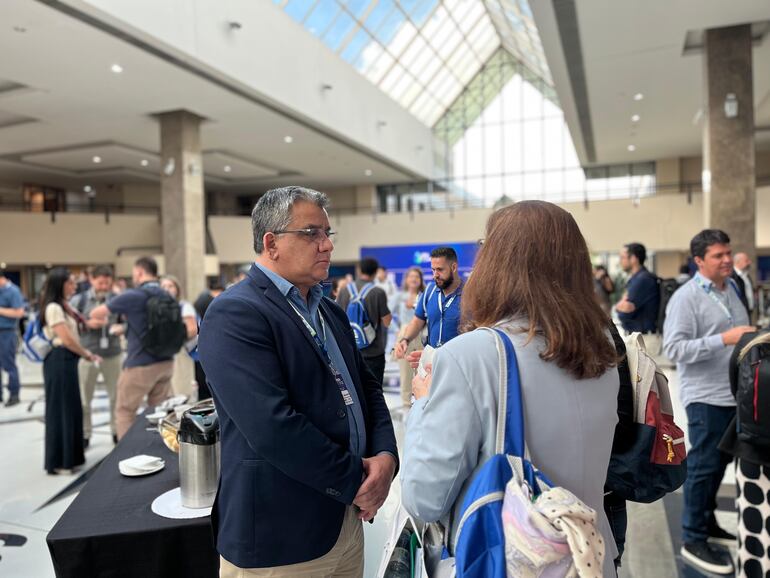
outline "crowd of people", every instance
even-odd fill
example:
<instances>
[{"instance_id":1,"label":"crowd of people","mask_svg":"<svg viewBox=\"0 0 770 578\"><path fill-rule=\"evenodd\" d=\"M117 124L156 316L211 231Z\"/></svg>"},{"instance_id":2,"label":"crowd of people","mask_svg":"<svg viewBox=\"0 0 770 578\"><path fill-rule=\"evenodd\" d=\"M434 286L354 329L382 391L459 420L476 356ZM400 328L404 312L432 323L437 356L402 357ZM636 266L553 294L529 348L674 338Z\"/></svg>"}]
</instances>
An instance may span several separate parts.
<instances>
[{"instance_id":1,"label":"crowd of people","mask_svg":"<svg viewBox=\"0 0 770 578\"><path fill-rule=\"evenodd\" d=\"M400 290L374 258L361 259L355 277L331 282L331 299L324 295L334 244L325 194L298 186L268 191L253 208L252 229L256 261L229 290L216 286L191 304L183 300L178 280L159 276L154 260L140 258L133 268L133 287L115 295L111 270L96 266L80 294L67 269L51 270L39 301L42 328L53 347L43 363L46 398L46 471L55 473L81 465L93 429L90 408L97 375L101 373L110 398L111 428L116 441L126 434L145 399L153 406L175 392L206 397L210 386L221 425L221 479L212 517L222 576L362 576L364 562L362 521L371 521L384 504L395 476L400 475L403 508L422 524L440 523L449 555L453 555L469 489L479 471L499 450L499 432L512 425L500 410L501 336L512 346L520 381L527 456L553 485L569 491L591 513L594 535L589 540L601 568L596 575L615 576L625 548L626 502L605 487L613 452L633 441L632 380L621 335L642 334L650 352L662 353L676 365L690 444L684 493L682 557L703 570L726 575L734 570L729 554L715 544L736 544L739 576L770 573L770 440L743 436L735 400L750 363L756 372L754 412L765 416L770 410L768 373L760 370L770 339L751 324L757 303L746 254L733 255L728 234L711 228L697 233L691 241L691 264L671 288L646 268L647 250L640 242L622 247L619 264L628 277L621 288L603 266L593 267L582 233L570 213L548 202L524 201L496 210L489 219L471 275L463 279L454 249L440 246L431 251L431 276L427 285L420 267L406 270ZM726 466L738 458L738 537L720 527L715 516L717 494ZM399 361L406 434L400 453L382 388L387 356ZM0 276L0 348L22 305L7 280ZM148 317L167 312L175 307L178 331L158 344L148 337ZM388 329L395 318L399 326L394 349L388 352ZM18 397L18 380L11 378L9 401ZM433 349L432 362L420 364L423 348ZM11 373L6 352L0 352L2 367ZM199 364L187 354L197 346ZM124 360L120 340L128 342Z\"/></svg>"},{"instance_id":2,"label":"crowd of people","mask_svg":"<svg viewBox=\"0 0 770 578\"><path fill-rule=\"evenodd\" d=\"M216 282L198 297L194 305L183 299L179 280L170 275L159 276L157 263L151 257L141 257L133 265L131 286L116 279L110 266L100 265L89 268L87 275L77 277L64 267L49 270L38 301L28 314L26 302L19 289L0 270L0 367L9 375L7 407L19 404L20 379L16 358L19 348L19 320L28 317L27 325L39 322L40 333L49 344L42 363L45 398L45 441L44 468L48 474L70 474L82 465L94 431L92 408L96 387L100 380L109 400L109 427L113 442L117 444L134 422L139 408L158 405L173 395L183 395L191 400L211 398L203 371L193 354L197 345L198 326L212 300L225 289ZM160 297L171 313L161 318L161 344L148 344L150 305L151 299Z\"/></svg>"}]
</instances>

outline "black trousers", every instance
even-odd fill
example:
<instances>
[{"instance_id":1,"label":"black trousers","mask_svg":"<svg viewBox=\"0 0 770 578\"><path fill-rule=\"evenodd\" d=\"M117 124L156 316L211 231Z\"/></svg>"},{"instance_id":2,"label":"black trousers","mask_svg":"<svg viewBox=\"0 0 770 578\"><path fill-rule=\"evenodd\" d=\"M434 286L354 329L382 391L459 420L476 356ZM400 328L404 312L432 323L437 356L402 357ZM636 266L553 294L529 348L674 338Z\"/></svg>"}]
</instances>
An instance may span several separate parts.
<instances>
[{"instance_id":1,"label":"black trousers","mask_svg":"<svg viewBox=\"0 0 770 578\"><path fill-rule=\"evenodd\" d=\"M45 392L45 470L51 473L56 469L70 469L85 462L84 454L82 408L79 386L78 367L79 357L64 347L55 347L44 360L43 369Z\"/></svg>"},{"instance_id":2,"label":"black trousers","mask_svg":"<svg viewBox=\"0 0 770 578\"><path fill-rule=\"evenodd\" d=\"M383 384L385 364L386 362L384 353L382 355L371 357L364 357L363 359L367 366L377 379L377 380L381 388Z\"/></svg>"}]
</instances>

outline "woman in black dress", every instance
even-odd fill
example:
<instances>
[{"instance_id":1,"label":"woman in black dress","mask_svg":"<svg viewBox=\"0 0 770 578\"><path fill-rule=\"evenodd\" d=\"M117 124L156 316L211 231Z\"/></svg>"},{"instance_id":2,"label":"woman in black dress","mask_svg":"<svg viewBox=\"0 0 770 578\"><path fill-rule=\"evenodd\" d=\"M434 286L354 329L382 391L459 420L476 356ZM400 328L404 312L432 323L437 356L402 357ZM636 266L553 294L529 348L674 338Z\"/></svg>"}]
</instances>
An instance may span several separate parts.
<instances>
[{"instance_id":1,"label":"woman in black dress","mask_svg":"<svg viewBox=\"0 0 770 578\"><path fill-rule=\"evenodd\" d=\"M81 356L95 363L101 358L80 346L77 327L85 321L69 306L68 301L75 292L76 284L66 268L56 268L50 272L43 288L40 304L41 325L46 338L52 342L53 348L44 360L43 369L46 402L45 409L45 469L48 474L71 473L72 469L85 463L82 421L82 412L78 376L78 361Z\"/></svg>"}]
</instances>

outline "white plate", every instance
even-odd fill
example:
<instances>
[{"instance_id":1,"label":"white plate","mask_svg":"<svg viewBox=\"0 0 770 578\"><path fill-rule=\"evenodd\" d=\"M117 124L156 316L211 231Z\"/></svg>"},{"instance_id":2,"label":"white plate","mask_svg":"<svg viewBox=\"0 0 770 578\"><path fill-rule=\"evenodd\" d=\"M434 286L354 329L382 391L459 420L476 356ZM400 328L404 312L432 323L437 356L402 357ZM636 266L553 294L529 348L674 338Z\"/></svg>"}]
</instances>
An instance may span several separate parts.
<instances>
[{"instance_id":1,"label":"white plate","mask_svg":"<svg viewBox=\"0 0 770 578\"><path fill-rule=\"evenodd\" d=\"M165 411L158 411L153 413L152 413L145 416L147 420L156 425L169 414Z\"/></svg>"},{"instance_id":2,"label":"white plate","mask_svg":"<svg viewBox=\"0 0 770 578\"><path fill-rule=\"evenodd\" d=\"M165 467L165 462L163 462L158 466L147 470L143 469L142 470L136 469L124 469L119 466L119 470L122 475L129 477L138 477L147 475L155 473L161 470Z\"/></svg>"},{"instance_id":3,"label":"white plate","mask_svg":"<svg viewBox=\"0 0 770 578\"><path fill-rule=\"evenodd\" d=\"M178 487L159 496L152 502L151 509L154 513L160 516L173 519L190 519L210 516L212 508L188 508L182 505L181 500L181 489Z\"/></svg>"}]
</instances>

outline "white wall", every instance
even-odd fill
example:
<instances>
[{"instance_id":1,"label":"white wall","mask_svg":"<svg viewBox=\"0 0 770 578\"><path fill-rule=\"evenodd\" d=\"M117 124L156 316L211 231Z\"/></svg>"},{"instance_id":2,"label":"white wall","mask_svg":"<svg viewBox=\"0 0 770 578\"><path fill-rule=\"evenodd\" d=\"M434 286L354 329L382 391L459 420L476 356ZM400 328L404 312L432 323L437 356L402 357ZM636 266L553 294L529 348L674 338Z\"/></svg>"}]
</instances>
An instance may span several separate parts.
<instances>
[{"instance_id":1,"label":"white wall","mask_svg":"<svg viewBox=\"0 0 770 578\"><path fill-rule=\"evenodd\" d=\"M587 210L581 202L560 205L573 214L592 252L616 252L626 243L634 241L644 243L650 251L665 252L688 252L690 239L703 227L702 199L700 194L693 195L692 204L688 204L686 194L676 195L662 195L643 199L636 208L629 200L591 202ZM431 212L415 213L413 218L408 214L381 214L374 217L370 214L334 216L332 204L332 227L339 231L334 254L335 261L356 261L362 246L404 245L447 242L473 242L484 236L485 223L491 211L487 209L470 209L453 212ZM243 217L210 217L209 224L221 263L247 262L253 258L249 218ZM770 253L770 187L757 189L757 247Z\"/></svg>"},{"instance_id":2,"label":"white wall","mask_svg":"<svg viewBox=\"0 0 770 578\"><path fill-rule=\"evenodd\" d=\"M161 226L156 215L113 215L107 224L102 215L80 214L58 214L53 224L49 214L0 212L0 244L3 260L10 264L89 264L115 261L118 247L161 245ZM587 209L581 204L564 204L564 208L573 214L592 252L616 252L623 244L633 241L643 242L651 251L682 254L688 251L690 238L702 228L701 195L695 194L691 205L683 194L645 198L637 208L628 200L592 202ZM484 227L490 211L486 209L469 209L455 212L430 212L410 214L385 214L335 215L332 210L331 225L339 232L333 259L339 262L358 260L361 246L404 245L447 242L473 242L484 236ZM210 216L209 225L220 264L246 263L254 258L249 217ZM757 190L757 246L761 253L770 254L770 186ZM674 267L673 259L666 269Z\"/></svg>"},{"instance_id":3,"label":"white wall","mask_svg":"<svg viewBox=\"0 0 770 578\"><path fill-rule=\"evenodd\" d=\"M422 178L430 178L433 168L432 137L431 130L406 111L268 0L63 0L67 4L138 36L150 44L163 47L197 67L242 86L260 98L372 154L390 160ZM228 21L240 22L243 29L233 32L228 29ZM320 91L323 84L333 85L333 91ZM413 154L418 145L425 149L420 155ZM378 128L378 121L388 122L385 128Z\"/></svg>"}]
</instances>

